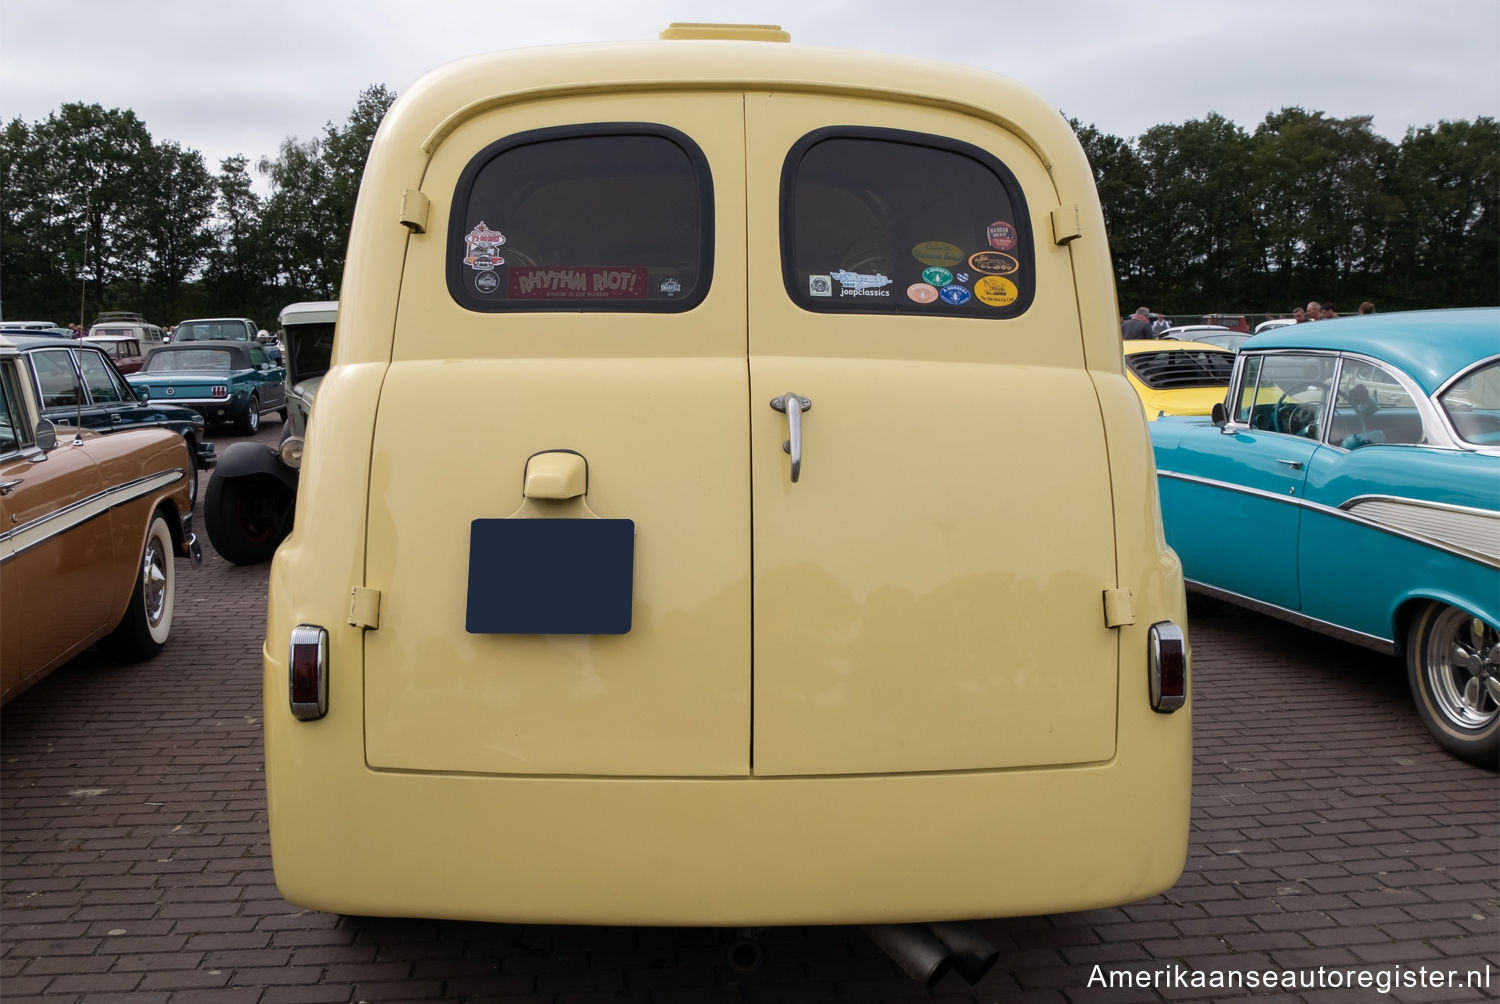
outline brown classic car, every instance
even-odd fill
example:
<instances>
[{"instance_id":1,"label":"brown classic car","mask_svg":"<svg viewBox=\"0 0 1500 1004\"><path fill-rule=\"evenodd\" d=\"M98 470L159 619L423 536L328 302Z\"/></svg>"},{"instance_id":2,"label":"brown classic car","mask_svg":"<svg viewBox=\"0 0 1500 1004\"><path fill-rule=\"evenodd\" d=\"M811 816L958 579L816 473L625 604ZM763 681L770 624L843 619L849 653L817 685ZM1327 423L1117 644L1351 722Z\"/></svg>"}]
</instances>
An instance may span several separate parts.
<instances>
[{"instance_id":1,"label":"brown classic car","mask_svg":"<svg viewBox=\"0 0 1500 1004\"><path fill-rule=\"evenodd\" d=\"M41 420L32 382L25 377L15 345L0 337L0 704L11 698L100 639L120 658L139 660L156 655L167 641L175 611L175 556L201 563L201 548L193 534L188 478L195 476L183 437L164 429L123 430L106 436Z\"/></svg>"}]
</instances>

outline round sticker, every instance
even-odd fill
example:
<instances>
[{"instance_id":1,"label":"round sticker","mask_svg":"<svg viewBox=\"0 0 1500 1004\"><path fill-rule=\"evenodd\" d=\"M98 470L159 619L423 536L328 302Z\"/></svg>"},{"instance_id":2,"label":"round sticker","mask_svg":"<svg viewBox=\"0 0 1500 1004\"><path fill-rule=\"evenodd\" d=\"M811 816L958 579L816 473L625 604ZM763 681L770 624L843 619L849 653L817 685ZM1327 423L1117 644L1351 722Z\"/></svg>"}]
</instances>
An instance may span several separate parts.
<instances>
[{"instance_id":1,"label":"round sticker","mask_svg":"<svg viewBox=\"0 0 1500 1004\"><path fill-rule=\"evenodd\" d=\"M1015 248L1018 242L1018 235L1016 229L1012 223L1005 221L995 221L987 226L987 236L988 242L992 248L1002 251L1007 251Z\"/></svg>"},{"instance_id":2,"label":"round sticker","mask_svg":"<svg viewBox=\"0 0 1500 1004\"><path fill-rule=\"evenodd\" d=\"M499 285L499 277L492 271L474 272L473 280L476 290L481 293L487 294L495 292Z\"/></svg>"},{"instance_id":3,"label":"round sticker","mask_svg":"<svg viewBox=\"0 0 1500 1004\"><path fill-rule=\"evenodd\" d=\"M985 276L976 282L974 293L983 303L992 306L1007 306L1015 302L1018 296L1018 290L1016 285L1008 279L992 276Z\"/></svg>"},{"instance_id":4,"label":"round sticker","mask_svg":"<svg viewBox=\"0 0 1500 1004\"><path fill-rule=\"evenodd\" d=\"M971 297L970 291L965 287L957 285L949 285L944 287L939 291L939 295L944 302L951 305L962 305L968 302Z\"/></svg>"},{"instance_id":5,"label":"round sticker","mask_svg":"<svg viewBox=\"0 0 1500 1004\"><path fill-rule=\"evenodd\" d=\"M953 281L953 275L948 269L934 266L924 270L922 274L923 281L932 285L940 287L947 285Z\"/></svg>"},{"instance_id":6,"label":"round sticker","mask_svg":"<svg viewBox=\"0 0 1500 1004\"><path fill-rule=\"evenodd\" d=\"M964 260L964 252L960 247L952 243L941 241L923 241L912 248L913 258L926 265L951 267Z\"/></svg>"},{"instance_id":7,"label":"round sticker","mask_svg":"<svg viewBox=\"0 0 1500 1004\"><path fill-rule=\"evenodd\" d=\"M908 287L907 294L910 299L919 303L930 303L936 300L939 294L935 287L926 283L914 283Z\"/></svg>"},{"instance_id":8,"label":"round sticker","mask_svg":"<svg viewBox=\"0 0 1500 1004\"><path fill-rule=\"evenodd\" d=\"M1000 252L982 251L972 255L969 260L970 266L977 271L993 275L1009 275L1019 270L1019 262L1015 257Z\"/></svg>"}]
</instances>

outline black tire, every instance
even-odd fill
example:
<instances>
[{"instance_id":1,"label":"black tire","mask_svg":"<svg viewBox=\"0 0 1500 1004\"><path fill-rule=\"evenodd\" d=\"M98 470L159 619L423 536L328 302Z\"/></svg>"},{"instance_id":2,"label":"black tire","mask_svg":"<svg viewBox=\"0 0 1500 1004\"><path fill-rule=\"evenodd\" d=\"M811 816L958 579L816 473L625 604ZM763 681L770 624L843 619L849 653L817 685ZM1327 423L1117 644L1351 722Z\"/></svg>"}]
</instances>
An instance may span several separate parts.
<instances>
[{"instance_id":1,"label":"black tire","mask_svg":"<svg viewBox=\"0 0 1500 1004\"><path fill-rule=\"evenodd\" d=\"M140 661L154 657L162 650L169 636L175 608L175 583L174 548L166 517L159 511L152 515L130 600L120 622L104 640L106 648L118 658L128 661Z\"/></svg>"},{"instance_id":2,"label":"black tire","mask_svg":"<svg viewBox=\"0 0 1500 1004\"><path fill-rule=\"evenodd\" d=\"M1412 622L1406 641L1408 678L1413 698L1424 725L1441 746L1458 758L1493 771L1500 770L1500 633L1496 627L1462 610L1434 602L1421 609Z\"/></svg>"},{"instance_id":3,"label":"black tire","mask_svg":"<svg viewBox=\"0 0 1500 1004\"><path fill-rule=\"evenodd\" d=\"M258 394L252 392L246 412L234 420L234 429L236 433L243 435L253 435L259 430L260 422L259 399Z\"/></svg>"},{"instance_id":4,"label":"black tire","mask_svg":"<svg viewBox=\"0 0 1500 1004\"><path fill-rule=\"evenodd\" d=\"M212 546L227 562L243 565L259 564L270 559L291 528L295 496L280 480L268 475L252 475L247 477L229 478L212 477L205 493L203 511L204 525Z\"/></svg>"},{"instance_id":5,"label":"black tire","mask_svg":"<svg viewBox=\"0 0 1500 1004\"><path fill-rule=\"evenodd\" d=\"M277 413L282 423L286 423L288 419L289 415L288 409L285 407L281 407Z\"/></svg>"},{"instance_id":6,"label":"black tire","mask_svg":"<svg viewBox=\"0 0 1500 1004\"><path fill-rule=\"evenodd\" d=\"M189 463L187 471L188 484L190 496L189 511L196 509L200 493L197 442L190 436L184 437L189 453Z\"/></svg>"}]
</instances>

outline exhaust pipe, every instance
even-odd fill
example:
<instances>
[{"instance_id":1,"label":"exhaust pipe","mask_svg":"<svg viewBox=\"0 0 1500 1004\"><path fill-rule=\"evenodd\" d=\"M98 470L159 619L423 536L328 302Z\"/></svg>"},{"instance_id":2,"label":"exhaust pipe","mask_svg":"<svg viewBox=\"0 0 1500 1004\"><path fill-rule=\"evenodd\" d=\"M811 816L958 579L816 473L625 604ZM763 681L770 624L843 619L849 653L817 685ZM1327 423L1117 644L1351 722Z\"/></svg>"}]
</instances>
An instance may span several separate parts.
<instances>
[{"instance_id":1,"label":"exhaust pipe","mask_svg":"<svg viewBox=\"0 0 1500 1004\"><path fill-rule=\"evenodd\" d=\"M739 975L749 975L758 970L764 961L764 951L755 929L737 928L727 950L727 963L731 971Z\"/></svg>"},{"instance_id":2,"label":"exhaust pipe","mask_svg":"<svg viewBox=\"0 0 1500 1004\"><path fill-rule=\"evenodd\" d=\"M918 924L882 924L878 925L866 925L862 928L874 942L913 979L923 984L924 989L931 990L947 972L951 964L951 953L937 938L927 926Z\"/></svg>"},{"instance_id":3,"label":"exhaust pipe","mask_svg":"<svg viewBox=\"0 0 1500 1004\"><path fill-rule=\"evenodd\" d=\"M928 926L935 936L950 953L950 959L954 970L970 984L977 984L997 962L1000 952L970 923L935 923Z\"/></svg>"}]
</instances>

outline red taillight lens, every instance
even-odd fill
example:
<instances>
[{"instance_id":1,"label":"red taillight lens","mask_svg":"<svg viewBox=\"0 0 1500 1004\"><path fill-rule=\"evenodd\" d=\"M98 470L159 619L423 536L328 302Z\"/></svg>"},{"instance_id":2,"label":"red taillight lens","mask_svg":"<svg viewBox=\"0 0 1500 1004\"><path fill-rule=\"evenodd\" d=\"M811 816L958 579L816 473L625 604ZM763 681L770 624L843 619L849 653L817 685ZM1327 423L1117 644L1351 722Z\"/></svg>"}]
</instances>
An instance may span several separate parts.
<instances>
[{"instance_id":1,"label":"red taillight lens","mask_svg":"<svg viewBox=\"0 0 1500 1004\"><path fill-rule=\"evenodd\" d=\"M316 720L326 715L328 706L328 635L326 629L310 625L298 625L291 633L289 665L290 708L293 716L302 721Z\"/></svg>"},{"instance_id":2,"label":"red taillight lens","mask_svg":"<svg viewBox=\"0 0 1500 1004\"><path fill-rule=\"evenodd\" d=\"M1172 622L1159 622L1151 627L1148 639L1148 669L1151 707L1157 712L1170 713L1183 707L1186 701L1187 679L1187 651L1184 632Z\"/></svg>"},{"instance_id":3,"label":"red taillight lens","mask_svg":"<svg viewBox=\"0 0 1500 1004\"><path fill-rule=\"evenodd\" d=\"M211 396L217 398L228 397L228 389L227 385L214 385L211 389Z\"/></svg>"}]
</instances>

